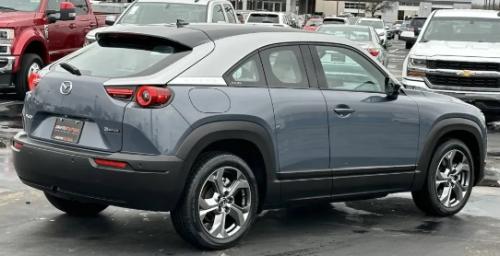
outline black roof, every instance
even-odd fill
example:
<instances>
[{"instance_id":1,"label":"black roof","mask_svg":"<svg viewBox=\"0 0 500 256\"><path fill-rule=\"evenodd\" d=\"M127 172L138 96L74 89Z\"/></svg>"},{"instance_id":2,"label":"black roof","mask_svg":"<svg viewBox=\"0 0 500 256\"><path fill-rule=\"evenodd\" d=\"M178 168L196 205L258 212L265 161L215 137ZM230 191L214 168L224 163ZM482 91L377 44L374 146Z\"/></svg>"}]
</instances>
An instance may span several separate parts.
<instances>
[{"instance_id":1,"label":"black roof","mask_svg":"<svg viewBox=\"0 0 500 256\"><path fill-rule=\"evenodd\" d=\"M158 25L136 26L113 26L109 27L104 31L97 33L96 37L99 42L100 35L111 34L129 34L148 37L153 37L164 38L169 40L186 46L192 48L210 41L215 41L224 38L246 34L266 32L299 32L300 30L295 29L271 26L241 25L233 24L229 25L215 24L191 24L180 27L175 26L177 25Z\"/></svg>"}]
</instances>

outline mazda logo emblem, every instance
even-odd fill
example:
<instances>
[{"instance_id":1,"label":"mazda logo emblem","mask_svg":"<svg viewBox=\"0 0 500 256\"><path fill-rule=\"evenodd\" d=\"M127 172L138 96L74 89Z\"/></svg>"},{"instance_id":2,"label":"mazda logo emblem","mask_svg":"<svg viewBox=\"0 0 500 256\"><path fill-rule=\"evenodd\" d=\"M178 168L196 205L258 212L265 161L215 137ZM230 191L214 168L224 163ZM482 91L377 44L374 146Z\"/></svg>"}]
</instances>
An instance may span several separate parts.
<instances>
[{"instance_id":1,"label":"mazda logo emblem","mask_svg":"<svg viewBox=\"0 0 500 256\"><path fill-rule=\"evenodd\" d=\"M71 81L65 81L61 84L60 89L60 93L64 95L66 95L70 94L72 90L72 86L73 86Z\"/></svg>"}]
</instances>

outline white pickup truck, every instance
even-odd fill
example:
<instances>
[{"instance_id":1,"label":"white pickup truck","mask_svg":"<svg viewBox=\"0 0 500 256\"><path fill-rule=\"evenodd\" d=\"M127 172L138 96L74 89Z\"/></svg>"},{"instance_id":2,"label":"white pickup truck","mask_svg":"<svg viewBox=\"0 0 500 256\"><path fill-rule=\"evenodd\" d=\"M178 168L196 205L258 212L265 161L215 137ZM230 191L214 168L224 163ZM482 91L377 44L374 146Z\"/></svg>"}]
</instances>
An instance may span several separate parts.
<instances>
[{"instance_id":1,"label":"white pickup truck","mask_svg":"<svg viewBox=\"0 0 500 256\"><path fill-rule=\"evenodd\" d=\"M488 121L500 121L500 12L483 10L439 10L433 12L425 24L414 46L411 50L403 65L403 83L407 88L433 91L454 96L474 105L482 110Z\"/></svg>"}]
</instances>

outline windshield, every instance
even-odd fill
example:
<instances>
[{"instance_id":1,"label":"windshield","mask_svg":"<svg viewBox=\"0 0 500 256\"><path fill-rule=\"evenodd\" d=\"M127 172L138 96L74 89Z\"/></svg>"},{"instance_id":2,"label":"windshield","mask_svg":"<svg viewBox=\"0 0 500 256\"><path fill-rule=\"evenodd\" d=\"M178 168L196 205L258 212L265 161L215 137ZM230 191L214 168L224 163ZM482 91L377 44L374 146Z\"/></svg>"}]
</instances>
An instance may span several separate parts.
<instances>
[{"instance_id":1,"label":"windshield","mask_svg":"<svg viewBox=\"0 0 500 256\"><path fill-rule=\"evenodd\" d=\"M341 26L322 26L318 29L318 33L319 32L332 35L339 37L340 37L353 41L359 42L363 42L372 41L369 28L357 28Z\"/></svg>"},{"instance_id":2,"label":"windshield","mask_svg":"<svg viewBox=\"0 0 500 256\"><path fill-rule=\"evenodd\" d=\"M167 40L154 37L130 35L113 34L109 35L103 34L98 42L91 45L86 48L79 54L64 62L77 68L83 75L90 76L110 78L149 75L159 71L170 65L190 53L190 49L184 46L173 43ZM64 69L58 65L53 68L64 73Z\"/></svg>"},{"instance_id":3,"label":"windshield","mask_svg":"<svg viewBox=\"0 0 500 256\"><path fill-rule=\"evenodd\" d=\"M384 27L384 25L382 21L380 20L360 20L357 25L369 26L372 27L376 29L383 29Z\"/></svg>"},{"instance_id":4,"label":"windshield","mask_svg":"<svg viewBox=\"0 0 500 256\"><path fill-rule=\"evenodd\" d=\"M40 4L41 0L1 0L0 3L0 12L11 11L22 11L29 12L36 11L38 8Z\"/></svg>"},{"instance_id":5,"label":"windshield","mask_svg":"<svg viewBox=\"0 0 500 256\"><path fill-rule=\"evenodd\" d=\"M248 18L248 23L279 23L279 19L278 15L274 14L264 14L252 13Z\"/></svg>"},{"instance_id":6,"label":"windshield","mask_svg":"<svg viewBox=\"0 0 500 256\"><path fill-rule=\"evenodd\" d=\"M440 40L441 41L452 41L475 42L485 42L500 43L500 19L463 18L461 17L451 18L447 17L445 18L433 18L430 22L423 37L424 41Z\"/></svg>"},{"instance_id":7,"label":"windshield","mask_svg":"<svg viewBox=\"0 0 500 256\"><path fill-rule=\"evenodd\" d=\"M167 24L176 23L178 19L191 23L202 23L206 22L207 7L203 5L176 3L135 3L119 21L122 24L136 24L140 25L151 24Z\"/></svg>"}]
</instances>

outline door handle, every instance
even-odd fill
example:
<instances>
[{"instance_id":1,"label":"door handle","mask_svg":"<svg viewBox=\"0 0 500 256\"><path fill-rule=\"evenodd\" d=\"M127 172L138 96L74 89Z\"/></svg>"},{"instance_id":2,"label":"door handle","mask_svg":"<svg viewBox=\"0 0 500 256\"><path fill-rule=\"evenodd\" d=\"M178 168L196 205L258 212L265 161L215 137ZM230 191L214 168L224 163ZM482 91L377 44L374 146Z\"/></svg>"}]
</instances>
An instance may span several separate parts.
<instances>
[{"instance_id":1,"label":"door handle","mask_svg":"<svg viewBox=\"0 0 500 256\"><path fill-rule=\"evenodd\" d=\"M69 26L70 29L74 29L78 26L74 23L71 23Z\"/></svg>"},{"instance_id":2,"label":"door handle","mask_svg":"<svg viewBox=\"0 0 500 256\"><path fill-rule=\"evenodd\" d=\"M356 111L348 106L349 105L342 104L335 106L334 111L338 116L343 117L347 117L351 115L351 114L355 112Z\"/></svg>"},{"instance_id":3,"label":"door handle","mask_svg":"<svg viewBox=\"0 0 500 256\"><path fill-rule=\"evenodd\" d=\"M92 28L97 26L97 23L93 22L91 22L90 25L91 29Z\"/></svg>"}]
</instances>

